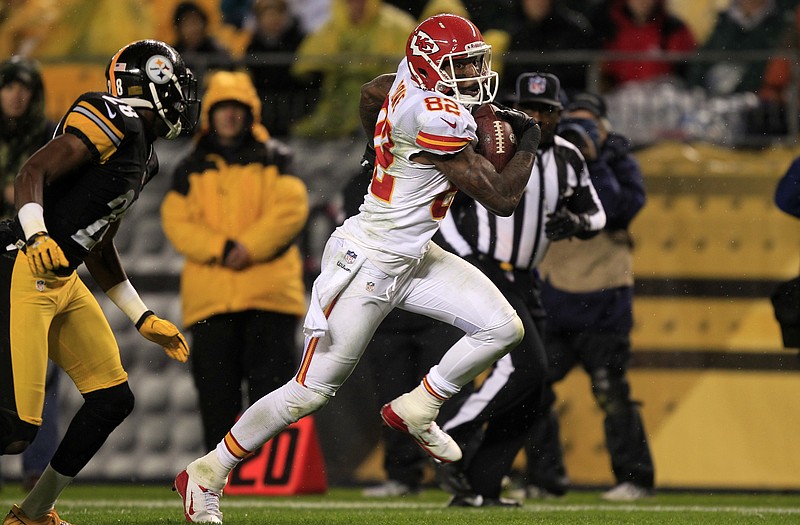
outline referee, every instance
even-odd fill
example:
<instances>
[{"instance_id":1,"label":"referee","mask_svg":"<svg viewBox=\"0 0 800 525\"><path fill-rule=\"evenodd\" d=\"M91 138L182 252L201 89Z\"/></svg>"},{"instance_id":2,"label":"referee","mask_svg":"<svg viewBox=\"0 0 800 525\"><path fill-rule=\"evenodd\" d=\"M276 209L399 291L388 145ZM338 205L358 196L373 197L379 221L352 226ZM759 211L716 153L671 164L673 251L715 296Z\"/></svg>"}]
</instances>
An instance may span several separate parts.
<instances>
[{"instance_id":1,"label":"referee","mask_svg":"<svg viewBox=\"0 0 800 525\"><path fill-rule=\"evenodd\" d=\"M464 457L461 461L439 467L439 482L443 489L454 494L449 506L519 506L518 502L500 497L502 478L510 471L514 458L521 448L537 413L543 410L547 360L543 344L544 312L539 297L539 286L535 268L545 255L550 242L575 237L583 239L594 236L605 225L605 213L590 180L586 163L576 147L555 134L563 108L560 98L560 81L555 75L543 73L524 73L517 78L514 106L541 122L542 136L531 176L521 202L510 217L498 217L465 195L453 205L441 228L437 240L443 247L458 254L482 270L498 287L517 311L525 327L525 338L516 348L497 362L486 380L476 392L469 396L453 416L438 423L462 446Z\"/></svg>"}]
</instances>

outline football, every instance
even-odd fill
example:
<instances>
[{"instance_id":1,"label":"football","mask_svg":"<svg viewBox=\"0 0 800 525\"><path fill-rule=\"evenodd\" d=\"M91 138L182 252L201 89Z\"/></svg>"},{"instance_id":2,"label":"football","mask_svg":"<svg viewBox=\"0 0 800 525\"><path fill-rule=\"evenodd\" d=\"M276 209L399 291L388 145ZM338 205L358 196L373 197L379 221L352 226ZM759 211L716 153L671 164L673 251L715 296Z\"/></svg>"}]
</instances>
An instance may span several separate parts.
<instances>
[{"instance_id":1,"label":"football","mask_svg":"<svg viewBox=\"0 0 800 525\"><path fill-rule=\"evenodd\" d=\"M472 113L477 125L477 135L479 140L477 148L477 152L490 161L498 172L502 171L508 162L514 155L516 151L517 139L510 124L495 114L495 107L491 104L484 104L477 107Z\"/></svg>"}]
</instances>

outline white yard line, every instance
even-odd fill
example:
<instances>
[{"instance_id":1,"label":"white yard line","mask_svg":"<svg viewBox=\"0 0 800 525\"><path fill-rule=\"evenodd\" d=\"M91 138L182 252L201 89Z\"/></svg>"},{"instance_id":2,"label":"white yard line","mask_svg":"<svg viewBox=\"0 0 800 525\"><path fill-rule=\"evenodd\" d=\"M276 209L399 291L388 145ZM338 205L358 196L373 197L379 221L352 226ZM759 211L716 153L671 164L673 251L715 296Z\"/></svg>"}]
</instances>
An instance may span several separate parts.
<instances>
[{"instance_id":1,"label":"white yard line","mask_svg":"<svg viewBox=\"0 0 800 525\"><path fill-rule=\"evenodd\" d=\"M520 510L524 512L573 512L614 511L660 513L726 513L746 515L800 515L800 507L768 507L676 505L616 505L610 504L584 505L525 504ZM369 502L351 501L293 501L285 500L228 498L222 502L222 508L281 508L304 509L397 509L420 510L444 509L444 503ZM130 499L126 500L106 499L77 500L65 499L59 501L58 508L104 508L108 507L147 508L164 508L173 507L180 510L180 501ZM16 501L2 498L0 505L9 506Z\"/></svg>"}]
</instances>

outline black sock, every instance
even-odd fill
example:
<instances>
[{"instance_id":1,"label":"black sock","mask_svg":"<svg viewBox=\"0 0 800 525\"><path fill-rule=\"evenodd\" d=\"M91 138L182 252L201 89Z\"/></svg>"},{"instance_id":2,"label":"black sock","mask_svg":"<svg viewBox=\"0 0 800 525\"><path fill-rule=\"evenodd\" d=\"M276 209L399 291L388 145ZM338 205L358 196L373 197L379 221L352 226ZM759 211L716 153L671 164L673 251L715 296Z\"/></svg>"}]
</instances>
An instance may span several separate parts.
<instances>
[{"instance_id":1,"label":"black sock","mask_svg":"<svg viewBox=\"0 0 800 525\"><path fill-rule=\"evenodd\" d=\"M85 402L73 418L66 433L54 455L51 461L51 466L59 473L66 476L75 477L97 452L111 433L125 418L132 411L134 402L133 395L126 382L113 387L92 392L84 395Z\"/></svg>"}]
</instances>

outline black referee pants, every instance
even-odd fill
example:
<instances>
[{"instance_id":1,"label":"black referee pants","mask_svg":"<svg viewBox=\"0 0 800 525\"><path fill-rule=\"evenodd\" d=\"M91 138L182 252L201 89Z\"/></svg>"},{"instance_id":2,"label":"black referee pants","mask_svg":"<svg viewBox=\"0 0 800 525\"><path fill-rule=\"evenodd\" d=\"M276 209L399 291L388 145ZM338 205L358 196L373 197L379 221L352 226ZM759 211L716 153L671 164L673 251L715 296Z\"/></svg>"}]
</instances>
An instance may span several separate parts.
<instances>
[{"instance_id":1,"label":"black referee pants","mask_svg":"<svg viewBox=\"0 0 800 525\"><path fill-rule=\"evenodd\" d=\"M466 398L455 415L447 420L440 418L439 423L460 445L465 454L461 467L475 492L489 498L496 498L500 495L502 478L510 472L514 459L523 446L532 424L544 410L544 395L547 373L547 363L542 336L545 325L545 316L539 297L538 283L532 272L517 271L505 272L498 267L495 262L483 257L477 260L467 257L469 261L479 267L497 286L517 312L525 328L524 338L518 346L496 363L488 377L477 391Z\"/></svg>"},{"instance_id":2,"label":"black referee pants","mask_svg":"<svg viewBox=\"0 0 800 525\"><path fill-rule=\"evenodd\" d=\"M374 378L378 403L382 405L412 390L419 384L421 379L441 358L450 347L464 335L462 330L430 318L398 309L394 309L378 328L364 354ZM430 459L417 444L406 435L383 425L382 438L385 446L384 467L388 479L398 481L414 489L418 489L422 481L424 464ZM440 414L445 418L461 394L472 390L466 385L452 402L445 403Z\"/></svg>"}]
</instances>

